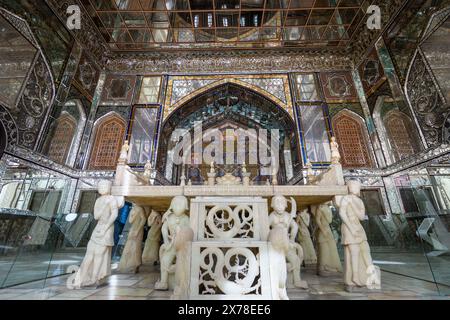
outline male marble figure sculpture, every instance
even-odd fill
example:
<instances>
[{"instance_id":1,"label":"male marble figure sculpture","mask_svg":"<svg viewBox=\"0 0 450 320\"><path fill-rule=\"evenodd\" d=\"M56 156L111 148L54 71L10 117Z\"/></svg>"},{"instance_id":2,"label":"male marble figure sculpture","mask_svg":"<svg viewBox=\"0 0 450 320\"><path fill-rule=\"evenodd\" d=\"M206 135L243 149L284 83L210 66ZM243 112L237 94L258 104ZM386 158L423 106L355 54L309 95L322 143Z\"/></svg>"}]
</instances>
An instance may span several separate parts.
<instances>
[{"instance_id":1,"label":"male marble figure sculpture","mask_svg":"<svg viewBox=\"0 0 450 320\"><path fill-rule=\"evenodd\" d=\"M175 286L173 296L172 294L171 299L176 300L184 300L188 299L189 295L190 272L191 252L191 245L194 238L194 231L189 227L183 227L178 231L177 236L174 241L174 245L176 250L175 280Z\"/></svg>"},{"instance_id":2,"label":"male marble figure sculpture","mask_svg":"<svg viewBox=\"0 0 450 320\"><path fill-rule=\"evenodd\" d=\"M371 256L370 249L365 231L360 221L365 220L365 207L363 201L359 198L360 194L361 185L359 181L350 181L347 183L349 195L336 198L336 202L339 208L339 213L342 220L341 230L342 236L342 244L344 248L345 265L344 270L344 281L348 289L355 287L365 287L374 288L380 285L378 270L373 264Z\"/></svg>"},{"instance_id":3,"label":"male marble figure sculpture","mask_svg":"<svg viewBox=\"0 0 450 320\"><path fill-rule=\"evenodd\" d=\"M152 265L159 261L159 254L160 244L162 236L161 234L162 220L160 213L156 212L157 211L152 210L148 218L147 222L150 229L147 236L142 257L142 263L146 265Z\"/></svg>"},{"instance_id":4,"label":"male marble figure sculpture","mask_svg":"<svg viewBox=\"0 0 450 320\"><path fill-rule=\"evenodd\" d=\"M276 196L272 198L272 207L274 210L269 217L270 228L272 229L278 226L282 227L289 238L289 249L286 256L288 267L293 274L294 286L298 288L307 289L308 285L306 282L301 280L301 266L303 262L303 248L297 243L295 241L298 231L298 226L295 220L296 210L296 205L295 200L291 198L292 209L291 213L286 212L288 201L284 196Z\"/></svg>"},{"instance_id":5,"label":"male marble figure sculpture","mask_svg":"<svg viewBox=\"0 0 450 320\"><path fill-rule=\"evenodd\" d=\"M142 263L142 244L144 233L144 226L146 222L146 215L144 210L141 206L134 205L130 213L129 218L129 222L131 225L130 231L129 229L127 240L119 264L118 271L124 273L132 272L137 273Z\"/></svg>"},{"instance_id":6,"label":"male marble figure sculpture","mask_svg":"<svg viewBox=\"0 0 450 320\"><path fill-rule=\"evenodd\" d=\"M190 223L189 217L185 212L189 210L187 197L182 196L173 197L169 210L164 215L162 219L163 224L161 230L164 242L160 249L161 277L159 281L155 285L156 290L169 290L169 273L174 272L174 264L176 256L176 250L174 243L176 237L179 230L184 227L189 227Z\"/></svg>"},{"instance_id":7,"label":"male marble figure sculpture","mask_svg":"<svg viewBox=\"0 0 450 320\"><path fill-rule=\"evenodd\" d=\"M303 249L305 265L316 265L317 261L317 258L314 246L312 241L311 236L309 229L310 223L310 215L308 210L304 210L298 215L296 220L299 227L298 238L297 236L298 241Z\"/></svg>"},{"instance_id":8,"label":"male marble figure sculpture","mask_svg":"<svg viewBox=\"0 0 450 320\"><path fill-rule=\"evenodd\" d=\"M111 252L114 245L114 222L118 215L118 210L124 206L124 197L111 196L111 190L112 182L103 180L98 183L98 191L101 196L96 200L94 208L94 217L98 222L93 232L90 240L88 244L86 254L80 267L77 269L76 274L70 277L67 285L69 289L78 289L84 286L98 285L102 283L104 279L111 274Z\"/></svg>"},{"instance_id":9,"label":"male marble figure sculpture","mask_svg":"<svg viewBox=\"0 0 450 320\"><path fill-rule=\"evenodd\" d=\"M319 275L325 276L331 273L338 273L342 272L342 266L337 249L336 241L331 230L330 225L332 221L332 214L330 206L330 203L325 203L318 206L313 206L312 209L316 226L316 232L315 232L317 247L317 257L318 255L317 271Z\"/></svg>"}]
</instances>

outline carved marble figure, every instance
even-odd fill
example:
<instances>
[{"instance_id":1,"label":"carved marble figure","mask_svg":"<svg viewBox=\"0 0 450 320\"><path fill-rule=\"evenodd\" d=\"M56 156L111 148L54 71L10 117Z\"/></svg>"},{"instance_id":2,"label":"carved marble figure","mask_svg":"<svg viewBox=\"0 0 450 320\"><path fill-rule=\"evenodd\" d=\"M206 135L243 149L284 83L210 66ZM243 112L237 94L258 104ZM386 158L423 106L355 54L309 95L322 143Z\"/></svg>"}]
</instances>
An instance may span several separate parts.
<instances>
[{"instance_id":1,"label":"carved marble figure","mask_svg":"<svg viewBox=\"0 0 450 320\"><path fill-rule=\"evenodd\" d=\"M164 242L160 249L161 277L159 281L155 285L155 290L169 290L169 274L175 271L176 250L174 244L177 234L181 228L190 226L189 216L185 212L189 210L187 197L182 196L173 197L169 210L164 215L162 219L163 224L161 230Z\"/></svg>"},{"instance_id":2,"label":"carved marble figure","mask_svg":"<svg viewBox=\"0 0 450 320\"><path fill-rule=\"evenodd\" d=\"M289 249L286 258L288 265L288 271L292 271L294 283L294 287L305 289L309 287L306 281L301 280L301 266L303 262L303 249L299 244L295 242L298 232L298 226L295 220L296 212L296 202L292 197L291 200L292 213L286 212L288 201L284 196L276 196L272 198L272 208L275 210L270 214L269 219L270 228L272 229L278 226L283 228L289 238Z\"/></svg>"},{"instance_id":3,"label":"carved marble figure","mask_svg":"<svg viewBox=\"0 0 450 320\"><path fill-rule=\"evenodd\" d=\"M184 300L188 299L189 295L190 274L191 254L191 248L192 242L194 238L194 231L189 227L183 227L178 231L177 236L174 241L174 244L176 252L175 279L175 285L174 292L171 299L178 300Z\"/></svg>"},{"instance_id":4,"label":"carved marble figure","mask_svg":"<svg viewBox=\"0 0 450 320\"><path fill-rule=\"evenodd\" d=\"M333 235L330 225L332 222L332 212L330 206L331 203L325 203L318 206L313 206L312 209L316 226L315 236L317 245L317 253L318 259L317 268L318 274L323 276L332 273L338 273L342 272L342 266L337 249L336 241Z\"/></svg>"},{"instance_id":5,"label":"carved marble figure","mask_svg":"<svg viewBox=\"0 0 450 320\"><path fill-rule=\"evenodd\" d=\"M152 265L159 262L159 252L162 235L161 236L162 219L160 213L156 212L157 211L152 210L148 218L147 222L150 229L147 236L142 257L142 264Z\"/></svg>"},{"instance_id":6,"label":"carved marble figure","mask_svg":"<svg viewBox=\"0 0 450 320\"><path fill-rule=\"evenodd\" d=\"M144 226L146 222L146 216L144 208L134 205L130 213L129 220L131 227L128 233L127 239L118 267L118 271L123 273L132 272L137 273L142 263L142 245L144 233Z\"/></svg>"},{"instance_id":7,"label":"carved marble figure","mask_svg":"<svg viewBox=\"0 0 450 320\"><path fill-rule=\"evenodd\" d=\"M270 230L268 239L269 239L270 267L272 278L273 300L289 300L287 293L287 271L286 256L288 255L290 244L289 238L284 227L277 225Z\"/></svg>"},{"instance_id":8,"label":"carved marble figure","mask_svg":"<svg viewBox=\"0 0 450 320\"><path fill-rule=\"evenodd\" d=\"M332 137L331 140L330 144L331 152L331 160L332 164L340 164L341 156L339 150L339 146L337 142L336 137Z\"/></svg>"},{"instance_id":9,"label":"carved marble figure","mask_svg":"<svg viewBox=\"0 0 450 320\"><path fill-rule=\"evenodd\" d=\"M311 218L308 210L304 210L298 215L296 220L299 227L299 230L297 239L303 249L304 257L304 261L306 265L316 265L317 261L317 256L315 250L314 245L312 241L310 231L309 232L310 220Z\"/></svg>"},{"instance_id":10,"label":"carved marble figure","mask_svg":"<svg viewBox=\"0 0 450 320\"><path fill-rule=\"evenodd\" d=\"M96 201L94 207L94 218L98 221L96 226L93 231L90 241L88 243L86 254L79 268L76 268L76 273L68 278L67 287L70 289L79 289L85 286L100 285L111 273L111 252L114 245L114 222L117 218L119 209L124 206L125 201L123 197L111 196L111 190L112 182L105 180L101 180L98 185L98 191L101 196Z\"/></svg>"},{"instance_id":11,"label":"carved marble figure","mask_svg":"<svg viewBox=\"0 0 450 320\"><path fill-rule=\"evenodd\" d=\"M373 264L370 249L365 231L360 221L364 220L366 215L364 203L360 198L361 183L358 181L347 181L349 195L341 197L337 197L336 201L339 208L339 213L342 220L341 230L342 236L342 244L344 248L345 265L344 270L344 281L348 289L355 287L367 287L372 289L380 286L379 270Z\"/></svg>"}]
</instances>

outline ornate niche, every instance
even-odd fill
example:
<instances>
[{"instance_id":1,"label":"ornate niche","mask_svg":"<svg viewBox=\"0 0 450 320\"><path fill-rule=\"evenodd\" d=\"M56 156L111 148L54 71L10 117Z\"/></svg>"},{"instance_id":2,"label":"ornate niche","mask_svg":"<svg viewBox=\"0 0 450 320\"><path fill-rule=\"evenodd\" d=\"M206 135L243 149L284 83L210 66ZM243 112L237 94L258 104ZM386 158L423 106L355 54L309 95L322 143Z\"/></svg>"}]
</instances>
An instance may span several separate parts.
<instances>
[{"instance_id":1,"label":"ornate niche","mask_svg":"<svg viewBox=\"0 0 450 320\"><path fill-rule=\"evenodd\" d=\"M338 142L342 158L342 164L344 168L373 168L373 161L370 154L369 143L369 139L363 119L353 112L346 110L340 112L333 118L332 123L333 129Z\"/></svg>"},{"instance_id":2,"label":"ornate niche","mask_svg":"<svg viewBox=\"0 0 450 320\"><path fill-rule=\"evenodd\" d=\"M114 170L116 166L124 140L126 128L126 123L124 119L115 113L110 113L99 119L95 125L95 132L88 169L91 170Z\"/></svg>"},{"instance_id":3,"label":"ornate niche","mask_svg":"<svg viewBox=\"0 0 450 320\"><path fill-rule=\"evenodd\" d=\"M76 130L76 120L72 116L67 113L63 113L57 120L57 124L54 133L49 149L48 153L48 157L57 163L64 164L67 158L70 151Z\"/></svg>"},{"instance_id":4,"label":"ornate niche","mask_svg":"<svg viewBox=\"0 0 450 320\"><path fill-rule=\"evenodd\" d=\"M397 160L400 160L409 157L415 153L415 148L411 140L411 134L414 129L411 121L407 115L402 112L396 110L392 110L387 113L383 120L385 125L388 136L395 155Z\"/></svg>"}]
</instances>

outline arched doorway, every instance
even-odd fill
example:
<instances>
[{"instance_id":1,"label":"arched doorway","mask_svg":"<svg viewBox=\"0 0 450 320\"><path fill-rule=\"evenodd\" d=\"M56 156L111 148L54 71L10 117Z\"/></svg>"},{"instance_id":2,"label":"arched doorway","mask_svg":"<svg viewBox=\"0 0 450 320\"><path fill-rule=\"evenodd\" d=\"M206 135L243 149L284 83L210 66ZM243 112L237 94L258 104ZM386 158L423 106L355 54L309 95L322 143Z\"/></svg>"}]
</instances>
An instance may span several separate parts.
<instances>
[{"instance_id":1,"label":"arched doorway","mask_svg":"<svg viewBox=\"0 0 450 320\"><path fill-rule=\"evenodd\" d=\"M245 162L253 180L253 184L265 184L270 175L264 174L263 165L259 158L261 148L272 144L272 130L278 130L279 136L278 140L279 144L278 157L279 162L278 179L279 183L285 183L301 170L299 147L294 121L287 112L265 96L252 90L234 83L225 83L200 94L175 110L165 121L162 129L158 152L157 169L172 183L178 184L182 175L191 180L193 184L202 184L207 177L210 166L202 157L201 164L190 163L190 164L179 165L171 163L171 155L177 142L172 141L172 133L178 129L183 129L192 136L191 142L192 150L194 150L194 144L200 141L195 141L194 126L200 122L203 133L213 129L221 132L223 137L224 155L223 163L216 164L220 175L230 171L236 176L241 175L241 164L238 160L238 153L242 151L243 143L238 146L238 139L231 143L235 148L227 148L227 140L234 137L228 132L239 132L244 131L249 133L256 132L256 137L245 139ZM255 155L250 150L254 143L258 144L257 161L256 165L250 158ZM262 139L260 133L266 131L269 139ZM231 166L227 161L227 157L236 159ZM209 144L202 141L202 151ZM193 153L192 157L199 156Z\"/></svg>"}]
</instances>

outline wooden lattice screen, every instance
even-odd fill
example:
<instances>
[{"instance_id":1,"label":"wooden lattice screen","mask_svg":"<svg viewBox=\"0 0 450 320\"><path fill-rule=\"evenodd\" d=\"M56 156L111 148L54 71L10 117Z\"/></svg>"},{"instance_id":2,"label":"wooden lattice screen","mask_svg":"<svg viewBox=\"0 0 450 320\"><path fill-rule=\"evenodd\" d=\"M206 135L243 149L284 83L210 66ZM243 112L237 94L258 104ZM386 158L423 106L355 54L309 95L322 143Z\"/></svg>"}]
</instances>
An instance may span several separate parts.
<instances>
[{"instance_id":1,"label":"wooden lattice screen","mask_svg":"<svg viewBox=\"0 0 450 320\"><path fill-rule=\"evenodd\" d=\"M121 147L124 141L124 136L126 128L126 123L120 116L112 115L106 118L99 124L97 128L93 147L91 152L91 156L89 164L89 169L94 170L114 170L116 167L118 158L119 158Z\"/></svg>"},{"instance_id":2,"label":"wooden lattice screen","mask_svg":"<svg viewBox=\"0 0 450 320\"><path fill-rule=\"evenodd\" d=\"M368 142L364 134L364 123L355 116L348 113L342 113L333 118L333 127L338 142L341 155L342 166L346 168L368 168L372 167L372 161L369 153Z\"/></svg>"},{"instance_id":3,"label":"wooden lattice screen","mask_svg":"<svg viewBox=\"0 0 450 320\"><path fill-rule=\"evenodd\" d=\"M66 160L68 155L75 135L76 129L76 122L70 116L66 115L62 115L57 121L57 125L50 145L48 153L48 157L57 163L64 164Z\"/></svg>"},{"instance_id":4,"label":"wooden lattice screen","mask_svg":"<svg viewBox=\"0 0 450 320\"><path fill-rule=\"evenodd\" d=\"M415 153L414 147L411 140L412 128L409 120L405 114L401 112L397 111L391 111L386 117L384 121L388 135L391 141L391 145L398 161L399 160L409 157Z\"/></svg>"}]
</instances>

